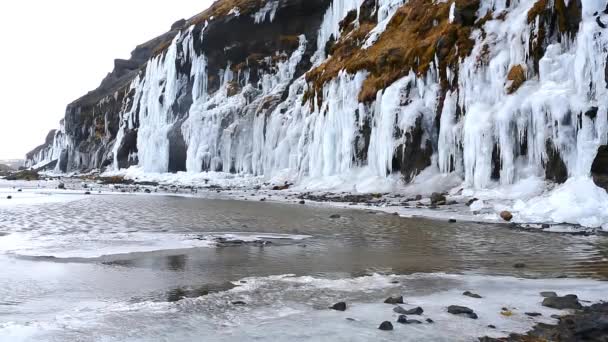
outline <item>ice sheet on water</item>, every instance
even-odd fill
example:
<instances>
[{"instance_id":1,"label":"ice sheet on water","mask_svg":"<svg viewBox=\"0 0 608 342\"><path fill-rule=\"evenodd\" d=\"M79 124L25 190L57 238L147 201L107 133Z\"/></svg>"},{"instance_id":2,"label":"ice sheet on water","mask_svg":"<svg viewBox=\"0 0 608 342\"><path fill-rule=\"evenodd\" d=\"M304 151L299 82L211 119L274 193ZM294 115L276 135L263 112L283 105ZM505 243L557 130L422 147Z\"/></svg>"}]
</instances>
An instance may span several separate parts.
<instances>
[{"instance_id":1,"label":"ice sheet on water","mask_svg":"<svg viewBox=\"0 0 608 342\"><path fill-rule=\"evenodd\" d=\"M205 335L207 341L253 340L291 341L297 339L343 341L366 341L379 339L391 341L450 340L476 340L479 336L489 335L494 337L505 336L512 332L524 332L537 322L553 323L550 315L566 312L542 307L540 291L555 291L560 295L576 293L582 301L589 303L601 300L608 289L604 282L580 279L529 279L476 275L420 274L402 276L376 274L357 278L326 278L286 275L247 278L237 281L234 289L197 298L189 298L173 303L144 302L132 303L109 303L105 305L89 307L84 304L82 309L59 313L50 321L33 319L27 323L0 324L0 333L10 332L12 337L25 341L46 338L75 338L92 335L107 339L119 338L126 341L144 341L151 338L185 341L194 341ZM386 320L395 322L398 315L393 312L393 306L382 303L388 295L404 295L407 309L420 305L424 310L421 320L432 318L434 324L406 325L394 324L395 330L389 333L377 330L379 323ZM450 305L470 306L479 316L477 320L451 315L445 309ZM327 307L339 301L347 301L347 312L330 311ZM478 293L484 297L479 299L462 296L464 290ZM506 307L514 313L509 317L501 315L502 307ZM543 316L531 319L524 312L539 312ZM237 306L230 304L238 300L245 301L247 305ZM487 328L489 324L495 325L498 329ZM129 334L123 334L128 325Z\"/></svg>"}]
</instances>

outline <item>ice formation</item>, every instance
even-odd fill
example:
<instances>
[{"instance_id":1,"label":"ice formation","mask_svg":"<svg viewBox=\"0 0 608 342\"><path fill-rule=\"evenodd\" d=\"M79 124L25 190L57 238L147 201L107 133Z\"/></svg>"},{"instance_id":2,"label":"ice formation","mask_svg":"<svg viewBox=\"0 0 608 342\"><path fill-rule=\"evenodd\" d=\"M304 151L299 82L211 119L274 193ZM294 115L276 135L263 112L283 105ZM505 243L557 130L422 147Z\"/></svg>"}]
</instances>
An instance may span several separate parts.
<instances>
[{"instance_id":1,"label":"ice formation","mask_svg":"<svg viewBox=\"0 0 608 342\"><path fill-rule=\"evenodd\" d=\"M543 179L552 153L560 158L570 178L588 179L599 147L608 143L607 82L605 74L608 45L607 32L597 23L608 22L603 1L582 0L582 18L576 34L557 32L535 65L532 48L541 28L540 18L529 21L529 13L537 0L481 0L477 15L480 19L488 13L500 13L473 30L474 46L469 56L460 60L458 70L440 70L436 62L425 75L409 74L379 91L373 103L359 103L358 94L368 74L364 70L352 75L345 72L323 86L321 103L315 98L304 98L309 85L295 70L305 57L306 47L312 37L299 36L299 47L279 61L254 84L246 72L233 73L229 60L220 76L219 90L208 92L207 58L193 49L193 41L205 37L194 34L193 27L181 32L166 51L150 60L145 71L133 82L134 106L126 106L121 114L121 127L113 149L115 169L119 167L116 157L125 129L137 129L137 155L132 157L145 172L163 173L169 171L170 147L169 131L177 129L183 136L187 149L185 168L188 172L216 171L304 182L349 174L355 170L365 170L366 176L386 179L395 175L394 158L399 149L408 144L408 133L421 125L422 142L430 141L433 147L431 167L463 179L465 188L477 190L511 185L532 177ZM316 37L316 52L310 61L316 66L324 61L326 42L340 37L340 22L350 11L359 10L364 0L334 0L328 8ZM383 33L398 9L407 4L408 0L379 0L376 5L377 23L363 43L363 49L372 46ZM280 0L269 0L249 19L256 23L271 22L280 14ZM38 164L58 158L70 143L65 134L57 134L55 146L32 159ZM190 84L192 102L184 118L173 110ZM608 223L608 217L600 215L594 220L581 221L554 214L556 220L599 226ZM514 90L508 76L513 67L522 69L525 81ZM446 72L453 85L442 94L440 72ZM457 8L452 1L448 19L451 24L458 20ZM608 201L603 190L590 190L598 201ZM180 65L190 65L188 75L178 71ZM370 130L368 144L363 143L366 129Z\"/></svg>"}]
</instances>

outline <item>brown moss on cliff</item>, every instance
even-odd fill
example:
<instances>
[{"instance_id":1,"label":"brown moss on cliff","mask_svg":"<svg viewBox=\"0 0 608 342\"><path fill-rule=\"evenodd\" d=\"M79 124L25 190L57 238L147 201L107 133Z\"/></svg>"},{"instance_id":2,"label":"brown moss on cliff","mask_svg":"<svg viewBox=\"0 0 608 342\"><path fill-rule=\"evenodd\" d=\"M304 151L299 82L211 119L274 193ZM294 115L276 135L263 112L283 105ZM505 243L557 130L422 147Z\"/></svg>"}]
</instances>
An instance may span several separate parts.
<instances>
[{"instance_id":1,"label":"brown moss on cliff","mask_svg":"<svg viewBox=\"0 0 608 342\"><path fill-rule=\"evenodd\" d=\"M248 15L253 13L265 4L265 0L220 0L215 2L205 11L188 20L188 25L194 25L203 23L212 17L217 18L227 15L234 8L238 8L240 15Z\"/></svg>"},{"instance_id":2,"label":"brown moss on cliff","mask_svg":"<svg viewBox=\"0 0 608 342\"><path fill-rule=\"evenodd\" d=\"M337 76L342 69L352 74L362 70L367 70L369 74L359 95L359 101L366 102L374 100L377 92L412 71L421 76L427 73L435 61L435 55L439 61L440 79L447 83L445 72L446 66L455 69L460 59L469 55L474 45L470 37L473 28L468 21L450 23L448 19L451 3L433 3L426 0L410 0L407 4L401 7L392 18L385 31L378 39L375 44L367 49L360 49L361 41L374 26L362 25L340 40L332 50L333 54L327 61L309 72L306 77L311 86L306 98L310 98L313 93L320 94L324 84ZM479 6L479 0L456 0L458 10L464 13L475 13Z\"/></svg>"},{"instance_id":3,"label":"brown moss on cliff","mask_svg":"<svg viewBox=\"0 0 608 342\"><path fill-rule=\"evenodd\" d=\"M507 94L511 94L517 91L526 80L526 74L523 65L514 65L509 71L507 75Z\"/></svg>"}]
</instances>

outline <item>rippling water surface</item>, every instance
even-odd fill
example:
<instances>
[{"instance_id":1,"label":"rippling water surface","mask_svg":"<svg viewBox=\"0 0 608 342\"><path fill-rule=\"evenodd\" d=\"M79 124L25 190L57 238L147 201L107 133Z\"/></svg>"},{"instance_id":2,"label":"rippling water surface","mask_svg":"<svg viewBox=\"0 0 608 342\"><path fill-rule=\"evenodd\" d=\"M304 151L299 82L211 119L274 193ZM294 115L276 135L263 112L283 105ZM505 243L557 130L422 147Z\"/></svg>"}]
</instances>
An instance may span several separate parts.
<instances>
[{"instance_id":1,"label":"rippling water surface","mask_svg":"<svg viewBox=\"0 0 608 342\"><path fill-rule=\"evenodd\" d=\"M84 340L96 333L96 340L197 340L203 333L210 341L254 338L335 340L404 339L404 336L377 336L378 330L352 324L376 317L377 306L366 307L395 292L424 300L475 286L488 292L522 294L553 286L588 292L591 299L596 292L608 291L608 239L600 236L587 237L517 231L486 224L450 223L421 219L407 219L385 214L297 205L161 196L101 195L48 203L0 207L0 340ZM359 303L350 314L361 317L354 321L342 317L336 325L349 323L354 335L333 335L331 327L322 325L336 317L325 307L338 299ZM412 336L438 339L447 338L450 326L458 332L463 326L446 323L444 328L425 328ZM296 318L319 326L318 332L311 335L291 325ZM481 336L487 332L482 323L470 328ZM566 278L596 278L580 284ZM442 321L442 314L438 306L434 319ZM517 278L527 278L526 285L518 285ZM525 263L525 268L513 268L515 263ZM433 310L435 298L427 304Z\"/></svg>"}]
</instances>

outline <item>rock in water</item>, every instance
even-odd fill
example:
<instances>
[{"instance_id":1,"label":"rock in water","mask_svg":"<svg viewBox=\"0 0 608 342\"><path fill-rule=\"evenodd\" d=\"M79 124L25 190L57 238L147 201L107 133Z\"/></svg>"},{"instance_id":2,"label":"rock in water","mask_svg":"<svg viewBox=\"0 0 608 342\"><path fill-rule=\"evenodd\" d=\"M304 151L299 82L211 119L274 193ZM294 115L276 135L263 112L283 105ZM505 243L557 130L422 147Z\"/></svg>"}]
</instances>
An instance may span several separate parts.
<instances>
[{"instance_id":1,"label":"rock in water","mask_svg":"<svg viewBox=\"0 0 608 342\"><path fill-rule=\"evenodd\" d=\"M582 307L576 295L568 295L561 297L548 297L543 300L542 305L547 307L560 310L569 309L581 309Z\"/></svg>"},{"instance_id":2,"label":"rock in water","mask_svg":"<svg viewBox=\"0 0 608 342\"><path fill-rule=\"evenodd\" d=\"M453 305L448 307L448 313L456 315L459 315L473 319L477 319L478 317L476 313L471 309L467 307Z\"/></svg>"},{"instance_id":3,"label":"rock in water","mask_svg":"<svg viewBox=\"0 0 608 342\"><path fill-rule=\"evenodd\" d=\"M329 217L332 219L337 219L341 218L341 215L337 214L334 214Z\"/></svg>"},{"instance_id":4,"label":"rock in water","mask_svg":"<svg viewBox=\"0 0 608 342\"><path fill-rule=\"evenodd\" d=\"M400 306L398 306L393 309L393 311L396 313L403 315L421 315L424 311L421 307L417 307L413 309L408 310Z\"/></svg>"},{"instance_id":5,"label":"rock in water","mask_svg":"<svg viewBox=\"0 0 608 342\"><path fill-rule=\"evenodd\" d=\"M385 322L382 322L378 329L381 330L386 331L390 331L394 329L392 323L388 321L383 321Z\"/></svg>"},{"instance_id":6,"label":"rock in water","mask_svg":"<svg viewBox=\"0 0 608 342\"><path fill-rule=\"evenodd\" d=\"M470 291L466 291L462 294L465 296L472 297L470 298L475 298L479 299L483 297L479 295L471 292Z\"/></svg>"},{"instance_id":7,"label":"rock in water","mask_svg":"<svg viewBox=\"0 0 608 342\"><path fill-rule=\"evenodd\" d=\"M406 318L408 317L404 315L400 315L398 318L397 322L403 324L422 324L422 322L417 320L411 320Z\"/></svg>"},{"instance_id":8,"label":"rock in water","mask_svg":"<svg viewBox=\"0 0 608 342\"><path fill-rule=\"evenodd\" d=\"M347 304L344 302L340 302L335 304L330 308L337 311L346 311L347 307Z\"/></svg>"},{"instance_id":9,"label":"rock in water","mask_svg":"<svg viewBox=\"0 0 608 342\"><path fill-rule=\"evenodd\" d=\"M532 317L538 317L543 315L541 313L533 312L526 312L525 315Z\"/></svg>"},{"instance_id":10,"label":"rock in water","mask_svg":"<svg viewBox=\"0 0 608 342\"><path fill-rule=\"evenodd\" d=\"M243 306L247 304L243 301L233 301L232 304L236 306Z\"/></svg>"},{"instance_id":11,"label":"rock in water","mask_svg":"<svg viewBox=\"0 0 608 342\"><path fill-rule=\"evenodd\" d=\"M513 218L513 216L511 212L507 211L503 211L500 213L500 217L505 221L510 222Z\"/></svg>"},{"instance_id":12,"label":"rock in water","mask_svg":"<svg viewBox=\"0 0 608 342\"><path fill-rule=\"evenodd\" d=\"M64 190L65 188L65 184L63 183L59 183L58 185L58 189L60 189Z\"/></svg>"},{"instance_id":13,"label":"rock in water","mask_svg":"<svg viewBox=\"0 0 608 342\"><path fill-rule=\"evenodd\" d=\"M404 304L403 296L398 296L400 297L390 297L385 300L384 303L389 304Z\"/></svg>"}]
</instances>

